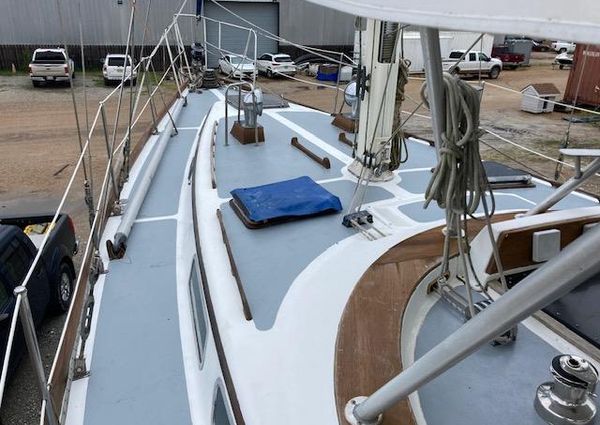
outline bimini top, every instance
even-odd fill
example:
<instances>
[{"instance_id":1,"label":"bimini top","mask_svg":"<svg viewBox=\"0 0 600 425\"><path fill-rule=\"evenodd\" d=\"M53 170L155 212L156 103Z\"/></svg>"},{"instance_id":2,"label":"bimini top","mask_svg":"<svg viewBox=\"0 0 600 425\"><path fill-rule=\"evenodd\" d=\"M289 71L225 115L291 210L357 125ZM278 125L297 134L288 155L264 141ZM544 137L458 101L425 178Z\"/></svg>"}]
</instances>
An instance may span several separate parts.
<instances>
[{"instance_id":1,"label":"bimini top","mask_svg":"<svg viewBox=\"0 0 600 425\"><path fill-rule=\"evenodd\" d=\"M410 0L371 0L367 2L360 0L307 0L321 5L359 16L414 25L456 30L503 34L520 34L557 40L566 40L600 45L600 2L587 0L572 0L568 2L561 0L507 0L496 2L465 0L421 0L417 2Z\"/></svg>"}]
</instances>

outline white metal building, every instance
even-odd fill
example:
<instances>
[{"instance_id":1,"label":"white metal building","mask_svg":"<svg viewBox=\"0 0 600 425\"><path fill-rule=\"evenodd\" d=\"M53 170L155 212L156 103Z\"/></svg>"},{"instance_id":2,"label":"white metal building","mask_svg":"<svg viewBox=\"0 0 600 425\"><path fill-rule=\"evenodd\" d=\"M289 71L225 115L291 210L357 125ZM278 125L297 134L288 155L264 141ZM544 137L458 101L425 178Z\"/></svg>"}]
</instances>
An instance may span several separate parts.
<instances>
[{"instance_id":1,"label":"white metal building","mask_svg":"<svg viewBox=\"0 0 600 425\"><path fill-rule=\"evenodd\" d=\"M538 83L536 84L531 84L525 87L521 92L522 94L521 110L532 113L549 113L554 111L554 103L561 94L558 88L553 83Z\"/></svg>"}]
</instances>

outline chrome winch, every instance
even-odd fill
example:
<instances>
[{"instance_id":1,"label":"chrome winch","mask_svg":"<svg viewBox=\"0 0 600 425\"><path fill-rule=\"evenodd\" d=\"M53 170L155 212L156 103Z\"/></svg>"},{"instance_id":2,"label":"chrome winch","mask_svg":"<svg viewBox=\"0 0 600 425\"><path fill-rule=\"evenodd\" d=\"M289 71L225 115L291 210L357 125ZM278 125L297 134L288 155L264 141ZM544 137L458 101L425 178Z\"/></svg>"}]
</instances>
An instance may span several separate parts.
<instances>
[{"instance_id":1,"label":"chrome winch","mask_svg":"<svg viewBox=\"0 0 600 425\"><path fill-rule=\"evenodd\" d=\"M598 371L591 363L580 357L572 355L562 355L554 357L550 370L555 382L545 382L538 387L534 404L537 412L543 420L552 425L585 425L591 423L595 416L597 409L591 397L595 397L594 391L598 380Z\"/></svg>"}]
</instances>

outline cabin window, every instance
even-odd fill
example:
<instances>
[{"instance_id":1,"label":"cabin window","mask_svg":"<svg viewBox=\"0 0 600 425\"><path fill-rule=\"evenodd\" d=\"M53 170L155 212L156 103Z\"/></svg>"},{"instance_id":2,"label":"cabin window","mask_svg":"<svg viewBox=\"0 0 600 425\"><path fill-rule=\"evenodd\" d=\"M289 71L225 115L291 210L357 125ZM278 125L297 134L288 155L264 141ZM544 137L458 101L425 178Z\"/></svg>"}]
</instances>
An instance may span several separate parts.
<instances>
[{"instance_id":1,"label":"cabin window","mask_svg":"<svg viewBox=\"0 0 600 425\"><path fill-rule=\"evenodd\" d=\"M215 401L214 403L213 418L212 425L232 425L233 421L230 415L228 405L223 393L221 385L217 385Z\"/></svg>"},{"instance_id":2,"label":"cabin window","mask_svg":"<svg viewBox=\"0 0 600 425\"><path fill-rule=\"evenodd\" d=\"M189 282L190 290L190 294L194 324L199 355L200 362L202 365L204 357L207 333L207 325L206 310L202 284L198 269L197 259L195 257L191 269Z\"/></svg>"}]
</instances>

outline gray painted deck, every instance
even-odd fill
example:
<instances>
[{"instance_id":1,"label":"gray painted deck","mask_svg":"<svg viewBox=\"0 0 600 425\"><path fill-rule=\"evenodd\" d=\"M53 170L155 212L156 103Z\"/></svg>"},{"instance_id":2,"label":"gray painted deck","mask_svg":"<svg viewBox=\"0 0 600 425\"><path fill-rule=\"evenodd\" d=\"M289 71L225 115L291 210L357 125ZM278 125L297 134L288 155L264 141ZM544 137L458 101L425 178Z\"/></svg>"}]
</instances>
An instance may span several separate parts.
<instances>
[{"instance_id":1,"label":"gray painted deck","mask_svg":"<svg viewBox=\"0 0 600 425\"><path fill-rule=\"evenodd\" d=\"M549 370L552 358L561 353L520 324L516 343L507 346L495 347L487 345L448 371L424 386L418 391L425 416L428 425L447 425L451 424L472 425L490 424L499 425L514 425L518 424L545 425L544 421L539 418L534 409L533 402L537 386L552 379ZM438 301L426 317L418 336L415 355L415 359L419 358L462 325L463 321L443 301ZM598 415L592 424L600 424Z\"/></svg>"},{"instance_id":2,"label":"gray painted deck","mask_svg":"<svg viewBox=\"0 0 600 425\"><path fill-rule=\"evenodd\" d=\"M352 148L338 140L339 134L344 131L330 124L333 119L331 116L315 111L306 112L288 111L279 111L280 116L287 119L305 129L333 147L339 150L348 156L352 155ZM347 137L352 140L354 135L347 133Z\"/></svg>"},{"instance_id":3,"label":"gray painted deck","mask_svg":"<svg viewBox=\"0 0 600 425\"><path fill-rule=\"evenodd\" d=\"M265 129L265 142L258 145L253 144L241 145L233 136L229 135L229 145L225 147L225 129L224 120L220 120L216 146L216 177L219 196L225 198L231 196L229 192L235 188L256 186L294 178L305 175L310 176L314 181L341 177L341 169L343 165L339 160L329 156L322 150L271 117L265 115L259 118L259 122ZM328 156L332 167L327 170L290 144L292 137L297 137L300 143L321 157ZM229 123L229 131L233 125L233 118Z\"/></svg>"},{"instance_id":4,"label":"gray painted deck","mask_svg":"<svg viewBox=\"0 0 600 425\"><path fill-rule=\"evenodd\" d=\"M282 301L294 280L309 264L328 248L343 239L353 235L356 231L345 227L341 224L343 213L324 216L282 224L258 230L248 230L241 222L228 204L223 204L222 210L227 232L256 327L261 330L266 330L272 327ZM354 184L349 181L335 181L321 185L341 199L343 208L347 208L354 190ZM365 203L391 198L392 194L375 186L370 190L365 199ZM273 175L271 181L278 181L277 175ZM330 283L323 281L324 287Z\"/></svg>"},{"instance_id":5,"label":"gray painted deck","mask_svg":"<svg viewBox=\"0 0 600 425\"><path fill-rule=\"evenodd\" d=\"M98 319L89 379L84 421L85 425L129 425L134 424L155 425L174 424L183 425L191 423L180 337L176 285L176 238L178 221L174 219L133 224L126 255L123 259L110 262L99 309L95 313ZM137 218L157 217L178 214L181 186L185 177L186 166L196 134L194 129L180 129L179 134L171 138ZM217 98L211 92L200 95L190 95L187 107L182 109L178 127L199 126L204 116Z\"/></svg>"}]
</instances>

